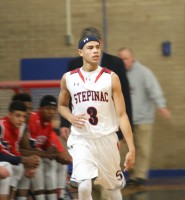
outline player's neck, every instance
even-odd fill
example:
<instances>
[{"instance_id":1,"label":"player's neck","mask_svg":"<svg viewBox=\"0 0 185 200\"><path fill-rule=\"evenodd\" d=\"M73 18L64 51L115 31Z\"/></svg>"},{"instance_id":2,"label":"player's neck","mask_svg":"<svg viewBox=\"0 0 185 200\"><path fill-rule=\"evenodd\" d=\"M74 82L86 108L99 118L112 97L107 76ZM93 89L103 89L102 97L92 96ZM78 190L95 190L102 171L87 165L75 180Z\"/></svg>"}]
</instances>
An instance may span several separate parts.
<instances>
[{"instance_id":1,"label":"player's neck","mask_svg":"<svg viewBox=\"0 0 185 200\"><path fill-rule=\"evenodd\" d=\"M95 71L98 67L98 65L96 65L84 64L82 67L83 70L88 72Z\"/></svg>"}]
</instances>

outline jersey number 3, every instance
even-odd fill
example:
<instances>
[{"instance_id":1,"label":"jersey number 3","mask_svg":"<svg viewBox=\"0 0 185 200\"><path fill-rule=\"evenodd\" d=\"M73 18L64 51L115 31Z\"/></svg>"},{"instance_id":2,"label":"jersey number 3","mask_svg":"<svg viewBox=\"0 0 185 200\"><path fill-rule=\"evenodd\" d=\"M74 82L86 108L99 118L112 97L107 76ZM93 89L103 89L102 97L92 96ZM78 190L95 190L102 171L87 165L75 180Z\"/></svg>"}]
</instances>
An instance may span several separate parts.
<instances>
[{"instance_id":1,"label":"jersey number 3","mask_svg":"<svg viewBox=\"0 0 185 200\"><path fill-rule=\"evenodd\" d=\"M88 118L90 124L93 125L97 125L98 121L97 115L97 111L96 108L92 107L89 107L87 110L87 112L90 116L89 120Z\"/></svg>"}]
</instances>

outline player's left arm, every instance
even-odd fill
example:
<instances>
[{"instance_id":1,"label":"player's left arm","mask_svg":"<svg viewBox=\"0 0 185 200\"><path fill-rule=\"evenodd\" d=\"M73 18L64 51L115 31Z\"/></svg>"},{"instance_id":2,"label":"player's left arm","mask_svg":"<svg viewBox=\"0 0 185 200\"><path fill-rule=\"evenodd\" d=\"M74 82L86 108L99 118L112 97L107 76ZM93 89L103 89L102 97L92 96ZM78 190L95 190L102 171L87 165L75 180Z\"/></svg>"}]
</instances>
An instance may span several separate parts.
<instances>
[{"instance_id":1,"label":"player's left arm","mask_svg":"<svg viewBox=\"0 0 185 200\"><path fill-rule=\"evenodd\" d=\"M118 118L120 128L123 134L127 144L129 151L126 156L125 163L124 162L125 168L125 170L127 170L132 167L135 162L135 146L134 146L132 130L128 118L126 111L124 99L122 92L121 87L120 81L118 77L114 72L112 75L112 94L116 110Z\"/></svg>"},{"instance_id":2,"label":"player's left arm","mask_svg":"<svg viewBox=\"0 0 185 200\"><path fill-rule=\"evenodd\" d=\"M72 162L72 158L68 152L63 145L59 138L53 130L50 135L51 135L50 138L51 141L50 141L52 145L48 148L51 148L52 151L52 147L56 149L56 151L55 152L51 152L57 155L56 156L55 159L58 160L56 161L62 164L70 164Z\"/></svg>"},{"instance_id":3,"label":"player's left arm","mask_svg":"<svg viewBox=\"0 0 185 200\"><path fill-rule=\"evenodd\" d=\"M20 141L20 145L19 143L20 147L20 149L24 150L22 149L28 150L32 150L31 145L30 147L29 139L28 135L27 128L25 128L24 132Z\"/></svg>"},{"instance_id":4,"label":"player's left arm","mask_svg":"<svg viewBox=\"0 0 185 200\"><path fill-rule=\"evenodd\" d=\"M19 144L19 148L21 155L26 156L35 155L39 156L36 154L36 150L31 147L28 134L28 130L26 127L25 129Z\"/></svg>"},{"instance_id":5,"label":"player's left arm","mask_svg":"<svg viewBox=\"0 0 185 200\"><path fill-rule=\"evenodd\" d=\"M31 147L27 130L26 128L22 137L19 145L19 149L22 156L26 156L26 157L34 155L34 156L46 158L51 158L49 157L53 158L53 156L48 153L47 152L38 150Z\"/></svg>"}]
</instances>

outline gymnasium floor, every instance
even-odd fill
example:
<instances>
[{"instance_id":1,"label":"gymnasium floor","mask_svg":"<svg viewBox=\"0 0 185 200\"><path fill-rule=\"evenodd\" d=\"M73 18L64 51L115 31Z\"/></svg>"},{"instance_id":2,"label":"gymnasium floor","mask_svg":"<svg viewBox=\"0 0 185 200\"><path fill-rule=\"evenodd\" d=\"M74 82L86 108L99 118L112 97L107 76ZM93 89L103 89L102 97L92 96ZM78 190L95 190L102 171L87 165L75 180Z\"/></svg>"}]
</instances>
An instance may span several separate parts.
<instances>
[{"instance_id":1,"label":"gymnasium floor","mask_svg":"<svg viewBox=\"0 0 185 200\"><path fill-rule=\"evenodd\" d=\"M150 179L146 186L138 187L127 187L122 190L123 198L123 200L185 200L185 177L166 177L164 178L154 178Z\"/></svg>"},{"instance_id":2,"label":"gymnasium floor","mask_svg":"<svg viewBox=\"0 0 185 200\"><path fill-rule=\"evenodd\" d=\"M122 191L123 196L123 200L185 200L185 176L179 176L177 177L169 177L155 178L151 178L148 183L144 186L140 187L125 187ZM93 200L100 200L100 197L99 190L96 188L93 193ZM73 190L73 195L74 199L77 199L77 192Z\"/></svg>"}]
</instances>

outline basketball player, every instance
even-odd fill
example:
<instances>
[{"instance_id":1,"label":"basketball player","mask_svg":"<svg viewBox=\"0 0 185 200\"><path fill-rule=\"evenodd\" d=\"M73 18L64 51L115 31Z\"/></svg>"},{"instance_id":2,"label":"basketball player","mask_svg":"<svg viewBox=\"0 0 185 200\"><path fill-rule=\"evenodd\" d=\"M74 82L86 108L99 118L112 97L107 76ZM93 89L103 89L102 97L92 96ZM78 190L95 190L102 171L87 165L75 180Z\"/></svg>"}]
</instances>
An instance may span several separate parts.
<instances>
[{"instance_id":1,"label":"basketball player","mask_svg":"<svg viewBox=\"0 0 185 200\"><path fill-rule=\"evenodd\" d=\"M41 99L40 103L40 107L38 111L31 113L28 122L28 130L30 139L33 147L38 151L45 152L49 155L53 155L53 157L49 157L41 156L43 158L36 172L36 176L32 180L32 185L34 190L35 196L37 200L45 199L45 193L47 198L53 200L57 199L56 188L57 190L57 162L61 164L67 164L71 162L71 157L67 151L63 147L58 138L54 132L51 122L56 113L57 104L55 96L47 95ZM19 195L18 199L22 199L22 191L28 189L28 185L25 177L19 186ZM23 100L26 94L15 95L14 99L18 98ZM26 100L31 103L31 98Z\"/></svg>"},{"instance_id":2,"label":"basketball player","mask_svg":"<svg viewBox=\"0 0 185 200\"><path fill-rule=\"evenodd\" d=\"M0 193L0 194L4 194L4 196L5 200L9 195L9 199L14 199L15 193L17 186L18 183L22 177L25 172L29 175L27 176L32 176L35 174L33 173L29 173L38 166L39 162L39 157L35 156L24 157L20 155L19 149L19 145L21 138L21 133L20 128L23 123L24 123L26 112L26 108L24 104L20 101L14 101L10 104L9 108L9 111L7 115L7 116L0 120L0 156L1 160L5 161L11 164L12 164L12 171L11 180L6 182L4 186L4 187L9 188L10 186L10 191L6 189L7 190L2 192L4 193Z\"/></svg>"},{"instance_id":3,"label":"basketball player","mask_svg":"<svg viewBox=\"0 0 185 200\"><path fill-rule=\"evenodd\" d=\"M105 68L98 66L100 55L100 42L96 37L91 36L80 39L78 47L79 54L83 59L83 66L73 71L65 73L61 80L61 90L59 96L59 102L58 109L60 114L72 124L71 131L68 141L68 149L73 158L73 171L70 179L79 183L78 192L78 196L79 200L92 200L92 179L94 183L102 185L106 190L107 195L110 200L122 200L121 189L125 184L125 180L120 165L120 156L117 144L118 144L118 139L116 132L120 126L122 132L127 143L129 152L126 155L125 164L125 171L132 167L135 161L135 150L131 128L126 112L123 95L122 95L120 82L118 76L113 72ZM70 98L72 99L72 114L68 106Z\"/></svg>"},{"instance_id":4,"label":"basketball player","mask_svg":"<svg viewBox=\"0 0 185 200\"><path fill-rule=\"evenodd\" d=\"M22 155L27 156L32 155L36 155L42 158L52 158L55 156L52 156L49 152L36 150L36 149L31 148L29 140L29 134L27 124L32 111L32 100L30 95L26 93L21 93L13 96L12 101L18 100L23 102L26 107L26 118L25 122L21 127L21 132L22 134L20 144L20 151ZM17 187L18 189L16 195L17 193L16 199L19 200L23 200L27 199L29 188L30 190L30 182L31 184L30 176L29 178L27 173L25 177L24 175L19 182Z\"/></svg>"},{"instance_id":5,"label":"basketball player","mask_svg":"<svg viewBox=\"0 0 185 200\"><path fill-rule=\"evenodd\" d=\"M57 172L56 170L54 174L56 177L54 180L56 184L56 187L58 191L58 200L63 200L65 199L67 176L67 165L65 164L70 164L72 161L72 157L69 163L69 155L64 148L61 141L60 142L59 138L53 130L51 138L53 144L57 149L58 153L57 164Z\"/></svg>"}]
</instances>

